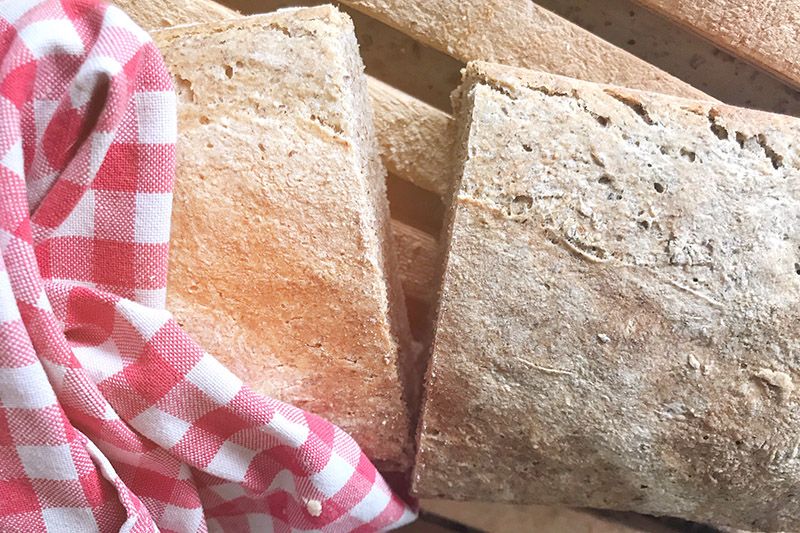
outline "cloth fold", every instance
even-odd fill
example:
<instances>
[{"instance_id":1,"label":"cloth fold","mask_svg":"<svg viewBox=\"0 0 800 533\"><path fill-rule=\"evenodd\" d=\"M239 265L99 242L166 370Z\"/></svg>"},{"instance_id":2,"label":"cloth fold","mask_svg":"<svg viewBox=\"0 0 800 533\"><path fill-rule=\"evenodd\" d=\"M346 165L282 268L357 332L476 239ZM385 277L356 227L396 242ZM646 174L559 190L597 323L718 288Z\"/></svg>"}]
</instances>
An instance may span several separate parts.
<instances>
[{"instance_id":1,"label":"cloth fold","mask_svg":"<svg viewBox=\"0 0 800 533\"><path fill-rule=\"evenodd\" d=\"M0 531L208 531L382 530L413 521L414 513L389 487L351 438L333 424L284 403L258 395L189 338L164 308L176 133L175 98L170 77L148 35L119 10L91 0L0 0Z\"/></svg>"}]
</instances>

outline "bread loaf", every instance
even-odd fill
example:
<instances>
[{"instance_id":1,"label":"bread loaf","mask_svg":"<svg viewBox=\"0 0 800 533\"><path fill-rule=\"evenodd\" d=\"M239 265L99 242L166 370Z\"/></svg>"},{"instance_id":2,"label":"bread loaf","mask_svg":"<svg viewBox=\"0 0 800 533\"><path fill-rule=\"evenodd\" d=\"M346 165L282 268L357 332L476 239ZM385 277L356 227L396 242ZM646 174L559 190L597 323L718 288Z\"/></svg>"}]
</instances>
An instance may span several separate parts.
<instances>
[{"instance_id":1,"label":"bread loaf","mask_svg":"<svg viewBox=\"0 0 800 533\"><path fill-rule=\"evenodd\" d=\"M451 180L449 162L450 116L374 79L368 78L369 91L375 111L373 115L383 160L387 167L397 175L433 192L444 191ZM186 1L138 0L134 2L127 0L115 0L137 23L150 30L169 26L215 21L240 17L237 12L208 0ZM407 225L397 222L392 228L400 227L401 234L395 235L395 244L401 267L400 274L404 284L411 292L411 296L428 302L434 297L433 280L429 277L437 268L437 263L427 263L437 257L438 249L432 236L424 237L416 232L409 233ZM433 291L424 295L418 292L423 289Z\"/></svg>"},{"instance_id":2,"label":"bread loaf","mask_svg":"<svg viewBox=\"0 0 800 533\"><path fill-rule=\"evenodd\" d=\"M800 528L800 501L795 496L800 477L799 332L800 305L800 121L788 117L590 83L485 63L472 63L459 94L461 180L450 215L447 261L426 391L414 486L421 496L573 505L641 512L751 529Z\"/></svg>"},{"instance_id":3,"label":"bread loaf","mask_svg":"<svg viewBox=\"0 0 800 533\"><path fill-rule=\"evenodd\" d=\"M425 189L438 193L447 189L450 156L449 137L450 117L445 113L385 84L373 78L368 78L368 86L375 110L376 130L385 164L391 172ZM150 30L177 25L210 22L239 17L239 12L209 0L113 0L116 4L145 29ZM264 2L266 10L278 6L282 6L284 2Z\"/></svg>"},{"instance_id":4,"label":"bread loaf","mask_svg":"<svg viewBox=\"0 0 800 533\"><path fill-rule=\"evenodd\" d=\"M404 400L414 401L406 377L416 380L406 314L392 249L385 191L385 174L377 154L366 84L350 19L329 6L156 31L153 36L175 78L179 107L178 175L176 181L167 306L197 341L257 390L326 417L348 431L381 467L401 469L408 465L409 417Z\"/></svg>"}]
</instances>

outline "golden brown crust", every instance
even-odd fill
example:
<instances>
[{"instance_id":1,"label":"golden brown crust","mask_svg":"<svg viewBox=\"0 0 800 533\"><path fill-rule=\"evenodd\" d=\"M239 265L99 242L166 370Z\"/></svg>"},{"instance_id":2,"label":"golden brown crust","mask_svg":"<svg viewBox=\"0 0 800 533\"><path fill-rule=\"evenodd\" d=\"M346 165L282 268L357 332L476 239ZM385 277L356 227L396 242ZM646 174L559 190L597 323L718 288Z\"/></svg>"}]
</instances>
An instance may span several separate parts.
<instances>
[{"instance_id":1,"label":"golden brown crust","mask_svg":"<svg viewBox=\"0 0 800 533\"><path fill-rule=\"evenodd\" d=\"M176 181L169 281L168 306L191 335L255 389L328 418L352 434L372 458L393 469L407 466L409 423L404 401L403 360L412 357L408 329L391 259L386 250L388 224L384 172L380 165L368 111L366 85L350 20L333 8L322 7L159 31L153 34L176 80L179 102L178 176Z\"/></svg>"},{"instance_id":2,"label":"golden brown crust","mask_svg":"<svg viewBox=\"0 0 800 533\"><path fill-rule=\"evenodd\" d=\"M797 267L800 245L800 121L788 117L578 81L496 65L471 64L460 93L459 116L463 121L465 165L455 204L420 439L415 485L421 496L575 505L671 515L702 522L766 530L798 528L799 508L795 493L800 477L800 404L795 387L800 375L797 317L800 312L800 278Z\"/></svg>"}]
</instances>

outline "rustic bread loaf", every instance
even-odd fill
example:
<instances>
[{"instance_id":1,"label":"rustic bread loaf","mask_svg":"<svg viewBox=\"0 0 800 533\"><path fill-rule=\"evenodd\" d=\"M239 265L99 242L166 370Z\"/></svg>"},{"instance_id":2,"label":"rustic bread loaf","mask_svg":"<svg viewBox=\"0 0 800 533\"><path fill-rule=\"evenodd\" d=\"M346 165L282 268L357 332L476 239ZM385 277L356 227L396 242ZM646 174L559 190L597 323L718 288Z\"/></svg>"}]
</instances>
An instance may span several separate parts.
<instances>
[{"instance_id":1,"label":"rustic bread loaf","mask_svg":"<svg viewBox=\"0 0 800 533\"><path fill-rule=\"evenodd\" d=\"M451 179L449 175L450 147L448 142L451 137L449 129L451 121L450 116L374 78L368 78L369 93L373 101L376 129L384 163L391 172L427 190L440 193L446 190ZM117 5L122 8L139 24L149 30L184 24L215 21L240 17L239 12L209 0L136 0L113 0ZM265 11L282 6L287 2L264 2Z\"/></svg>"},{"instance_id":2,"label":"rustic bread loaf","mask_svg":"<svg viewBox=\"0 0 800 533\"><path fill-rule=\"evenodd\" d=\"M754 64L795 87L800 89L800 54L798 30L800 26L800 0L784 0L773 2L765 2L732 0L634 0L639 4L685 26L730 53Z\"/></svg>"},{"instance_id":3,"label":"rustic bread loaf","mask_svg":"<svg viewBox=\"0 0 800 533\"><path fill-rule=\"evenodd\" d=\"M535 69L592 81L615 84L696 98L709 98L705 94L661 70L612 45L529 0L463 0L457 3L450 0L342 0L343 3L378 19L421 41L462 61L482 60Z\"/></svg>"},{"instance_id":4,"label":"rustic bread loaf","mask_svg":"<svg viewBox=\"0 0 800 533\"><path fill-rule=\"evenodd\" d=\"M415 476L415 489L421 496L575 505L672 515L702 522L766 530L800 528L800 501L795 496L800 477L800 404L796 388L800 375L798 320L800 305L800 121L788 117L590 83L485 63L472 63L459 94L461 180L450 215L448 254L428 378Z\"/></svg>"},{"instance_id":5,"label":"rustic bread loaf","mask_svg":"<svg viewBox=\"0 0 800 533\"><path fill-rule=\"evenodd\" d=\"M383 170L378 156L365 80L350 19L329 6L156 31L153 36L175 78L179 103L178 177L176 182L169 276L168 307L193 337L257 390L326 417L346 429L383 468L402 468L408 466L409 418L404 398L414 401L406 377L417 379L404 305L391 244Z\"/></svg>"},{"instance_id":6,"label":"rustic bread loaf","mask_svg":"<svg viewBox=\"0 0 800 533\"><path fill-rule=\"evenodd\" d=\"M363 62L368 74L394 87L439 109L451 111L450 94L460 81L460 71L464 64L448 55L432 48L422 45L404 33L352 8L336 3L339 8L353 20ZM245 14L264 13L287 7L306 7L323 4L327 0L218 0L221 4Z\"/></svg>"}]
</instances>

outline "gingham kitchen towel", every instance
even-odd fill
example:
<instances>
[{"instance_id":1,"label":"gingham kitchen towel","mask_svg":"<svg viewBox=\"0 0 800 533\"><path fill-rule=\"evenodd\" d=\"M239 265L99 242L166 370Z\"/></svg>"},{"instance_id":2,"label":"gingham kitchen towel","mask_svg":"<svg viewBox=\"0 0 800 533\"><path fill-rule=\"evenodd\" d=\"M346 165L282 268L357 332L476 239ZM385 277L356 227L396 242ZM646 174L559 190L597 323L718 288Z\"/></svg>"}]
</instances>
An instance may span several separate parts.
<instances>
[{"instance_id":1,"label":"gingham kitchen towel","mask_svg":"<svg viewBox=\"0 0 800 533\"><path fill-rule=\"evenodd\" d=\"M164 309L170 212L176 133L176 108L170 77L149 37L118 9L87 0L0 0L0 531L206 531L377 530L413 520L413 513L389 488L351 438L335 426L301 410L254 393L189 338Z\"/></svg>"}]
</instances>

